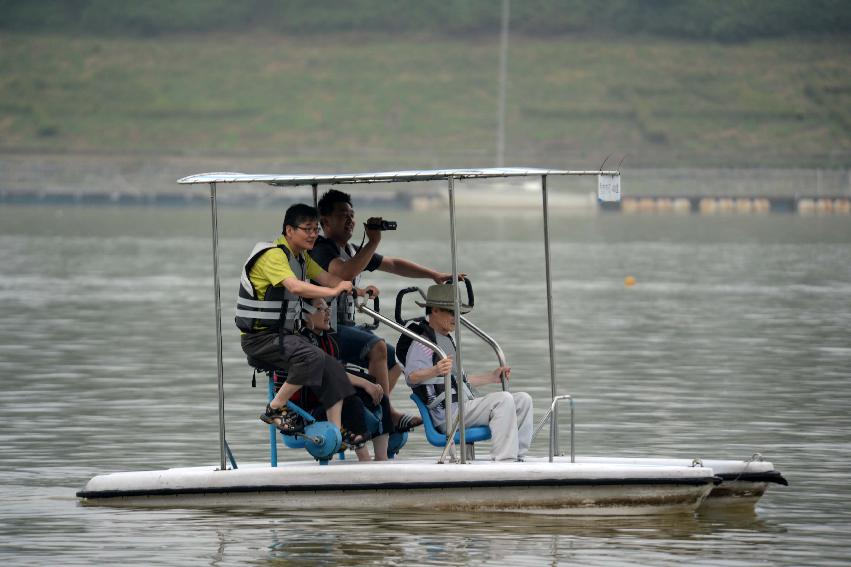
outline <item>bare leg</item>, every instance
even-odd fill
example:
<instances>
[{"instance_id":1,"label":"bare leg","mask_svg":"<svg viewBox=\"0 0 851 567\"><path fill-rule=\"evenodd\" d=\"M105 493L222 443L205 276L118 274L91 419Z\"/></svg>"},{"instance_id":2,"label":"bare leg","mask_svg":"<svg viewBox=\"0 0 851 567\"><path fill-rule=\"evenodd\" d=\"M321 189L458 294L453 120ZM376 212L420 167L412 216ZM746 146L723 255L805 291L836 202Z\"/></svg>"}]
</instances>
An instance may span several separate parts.
<instances>
[{"instance_id":1,"label":"bare leg","mask_svg":"<svg viewBox=\"0 0 851 567\"><path fill-rule=\"evenodd\" d=\"M368 357L369 363L368 368L369 374L375 377L376 381L382 388L386 396L389 396L391 391L387 367L387 349L384 341L377 341L370 351Z\"/></svg>"},{"instance_id":2,"label":"bare leg","mask_svg":"<svg viewBox=\"0 0 851 567\"><path fill-rule=\"evenodd\" d=\"M332 423L342 430L341 415L342 411L343 401L340 400L329 408L326 409L326 417L327 421ZM353 441L356 444L362 442L363 439L363 435L355 435ZM367 449L365 459L361 457L361 454L356 450L359 460L369 460L369 454Z\"/></svg>"},{"instance_id":3,"label":"bare leg","mask_svg":"<svg viewBox=\"0 0 851 567\"><path fill-rule=\"evenodd\" d=\"M377 341L370 351L368 371L375 378L377 383L381 386L385 396L389 399L391 389L389 378L389 373L387 367L387 349L384 341ZM391 403L391 414L393 417L393 423L397 423L403 414L394 408Z\"/></svg>"},{"instance_id":4,"label":"bare leg","mask_svg":"<svg viewBox=\"0 0 851 567\"><path fill-rule=\"evenodd\" d=\"M388 460L387 452L389 441L389 434L383 434L383 435L373 438L372 441L376 461L384 461Z\"/></svg>"},{"instance_id":5,"label":"bare leg","mask_svg":"<svg viewBox=\"0 0 851 567\"><path fill-rule=\"evenodd\" d=\"M301 387L300 385L295 385L285 381L273 399L269 404L272 409L278 409L286 405L286 404L293 394L298 391Z\"/></svg>"},{"instance_id":6,"label":"bare leg","mask_svg":"<svg viewBox=\"0 0 851 567\"><path fill-rule=\"evenodd\" d=\"M364 445L365 446L355 451L359 461L363 462L364 461L370 461L371 457L368 448Z\"/></svg>"},{"instance_id":7,"label":"bare leg","mask_svg":"<svg viewBox=\"0 0 851 567\"><path fill-rule=\"evenodd\" d=\"M335 425L339 428L342 428L341 420L342 400L340 400L330 407L326 409L326 414L327 420Z\"/></svg>"},{"instance_id":8,"label":"bare leg","mask_svg":"<svg viewBox=\"0 0 851 567\"><path fill-rule=\"evenodd\" d=\"M395 388L397 382L402 372L402 367L400 364L396 364L389 370L388 375L389 384L391 391Z\"/></svg>"}]
</instances>

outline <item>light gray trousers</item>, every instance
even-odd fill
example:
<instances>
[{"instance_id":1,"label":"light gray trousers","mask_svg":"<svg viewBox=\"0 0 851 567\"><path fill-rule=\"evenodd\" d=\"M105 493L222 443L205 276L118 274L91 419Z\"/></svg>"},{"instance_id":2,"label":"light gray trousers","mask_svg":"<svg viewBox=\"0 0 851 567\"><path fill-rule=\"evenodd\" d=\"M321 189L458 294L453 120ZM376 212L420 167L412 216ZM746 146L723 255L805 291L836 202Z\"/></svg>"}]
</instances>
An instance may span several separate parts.
<instances>
[{"instance_id":1,"label":"light gray trousers","mask_svg":"<svg viewBox=\"0 0 851 567\"><path fill-rule=\"evenodd\" d=\"M491 459L497 461L515 461L526 456L531 442L533 431L533 405L531 396L524 392L507 392L501 391L487 394L486 396L466 401L464 405L465 411L465 423L467 427L481 425L489 426L491 431ZM453 415L457 415L457 404L453 404ZM444 424L440 424L439 430L445 431Z\"/></svg>"}]
</instances>

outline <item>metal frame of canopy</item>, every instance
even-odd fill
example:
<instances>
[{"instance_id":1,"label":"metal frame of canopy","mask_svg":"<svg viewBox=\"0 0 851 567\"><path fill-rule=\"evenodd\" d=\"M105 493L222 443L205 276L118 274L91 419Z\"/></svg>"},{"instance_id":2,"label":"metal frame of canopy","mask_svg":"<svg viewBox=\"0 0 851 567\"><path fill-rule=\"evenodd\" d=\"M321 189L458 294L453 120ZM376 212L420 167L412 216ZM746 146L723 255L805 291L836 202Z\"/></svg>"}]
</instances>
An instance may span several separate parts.
<instances>
[{"instance_id":1,"label":"metal frame of canopy","mask_svg":"<svg viewBox=\"0 0 851 567\"><path fill-rule=\"evenodd\" d=\"M455 313L460 313L460 297L458 283L457 250L455 207L455 180L520 177L541 177L544 243L548 337L552 404L547 415L550 419L550 462L558 446L557 412L555 403L565 397L557 395L549 231L549 220L547 178L551 176L620 176L620 171L588 170L573 171L530 168L485 168L472 169L419 170L345 174L305 174L299 175L247 174L231 172L216 172L193 175L178 180L178 184L208 184L210 189L213 247L213 270L216 323L218 385L219 391L219 434L221 461L221 471L226 469L227 445L225 439L223 360L220 285L218 270L218 217L216 199L216 185L220 183L264 183L275 186L311 186L315 204L319 185L392 183L426 181L446 181L448 186L450 225L450 243ZM466 452L463 396L458 396L458 418L460 433L460 463L466 463ZM455 330L456 353L458 368L463 368L462 361L461 324ZM446 396L446 423L452 424L451 396ZM447 448L455 432L447 429ZM445 390L451 391L449 374L445 378Z\"/></svg>"}]
</instances>

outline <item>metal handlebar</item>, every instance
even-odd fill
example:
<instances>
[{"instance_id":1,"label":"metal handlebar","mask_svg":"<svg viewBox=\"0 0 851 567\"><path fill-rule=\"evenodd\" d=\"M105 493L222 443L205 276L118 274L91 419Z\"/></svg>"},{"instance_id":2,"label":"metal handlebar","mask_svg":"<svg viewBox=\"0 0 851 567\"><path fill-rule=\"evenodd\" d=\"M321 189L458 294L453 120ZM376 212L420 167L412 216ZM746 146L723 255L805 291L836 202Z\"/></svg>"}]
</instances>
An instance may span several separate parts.
<instances>
[{"instance_id":1,"label":"metal handlebar","mask_svg":"<svg viewBox=\"0 0 851 567\"><path fill-rule=\"evenodd\" d=\"M404 319L402 315L402 303L405 295L415 292L418 292L424 300L426 297L426 293L420 288L416 286L412 286L403 289L398 292L396 298L394 315L396 322L403 325L412 320L413 319ZM474 293L471 280L467 277L460 281L464 281L467 295L467 303L471 308L474 304ZM443 285L451 285L452 281L448 281Z\"/></svg>"},{"instance_id":2,"label":"metal handlebar","mask_svg":"<svg viewBox=\"0 0 851 567\"><path fill-rule=\"evenodd\" d=\"M472 307L474 306L474 296L473 289L471 281L467 276L462 280L465 284L466 290L467 291L468 303L469 306Z\"/></svg>"},{"instance_id":3,"label":"metal handlebar","mask_svg":"<svg viewBox=\"0 0 851 567\"><path fill-rule=\"evenodd\" d=\"M421 336L401 325L387 318L376 311L372 310L363 303L356 302L356 307L358 311L365 313L377 321L384 324L418 342L438 353L442 359L447 357L446 353L436 344Z\"/></svg>"},{"instance_id":4,"label":"metal handlebar","mask_svg":"<svg viewBox=\"0 0 851 567\"><path fill-rule=\"evenodd\" d=\"M401 325L404 325L412 319L404 319L402 316L402 302L405 295L414 292L418 292L425 299L425 294L418 286L412 286L401 290L397 293L395 305L395 311L394 316L397 323Z\"/></svg>"},{"instance_id":5,"label":"metal handlebar","mask_svg":"<svg viewBox=\"0 0 851 567\"><path fill-rule=\"evenodd\" d=\"M379 296L377 295L368 294L367 297L372 299L373 303L373 308L372 310L376 313L380 313L380 307ZM373 317L373 323L369 324L364 324L362 328L369 330L376 330L379 326L380 322L378 318Z\"/></svg>"},{"instance_id":6,"label":"metal handlebar","mask_svg":"<svg viewBox=\"0 0 851 567\"><path fill-rule=\"evenodd\" d=\"M485 332L465 317L461 315L460 319L461 323L486 343L491 346L495 353L500 367L506 366L507 362L503 351L497 342ZM504 373L500 373L500 378L503 391L511 391Z\"/></svg>"}]
</instances>

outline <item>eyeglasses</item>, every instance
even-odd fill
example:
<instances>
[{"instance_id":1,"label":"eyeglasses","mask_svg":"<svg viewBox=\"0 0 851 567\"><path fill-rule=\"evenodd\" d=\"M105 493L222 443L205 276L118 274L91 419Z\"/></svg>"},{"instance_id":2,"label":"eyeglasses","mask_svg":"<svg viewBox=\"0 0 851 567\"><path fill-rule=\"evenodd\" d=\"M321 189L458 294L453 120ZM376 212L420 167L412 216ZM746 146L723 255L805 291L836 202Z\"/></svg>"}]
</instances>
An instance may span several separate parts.
<instances>
[{"instance_id":1,"label":"eyeglasses","mask_svg":"<svg viewBox=\"0 0 851 567\"><path fill-rule=\"evenodd\" d=\"M321 232L319 227L310 227L296 226L293 228L299 229L303 231L307 234L313 234L317 235Z\"/></svg>"}]
</instances>

